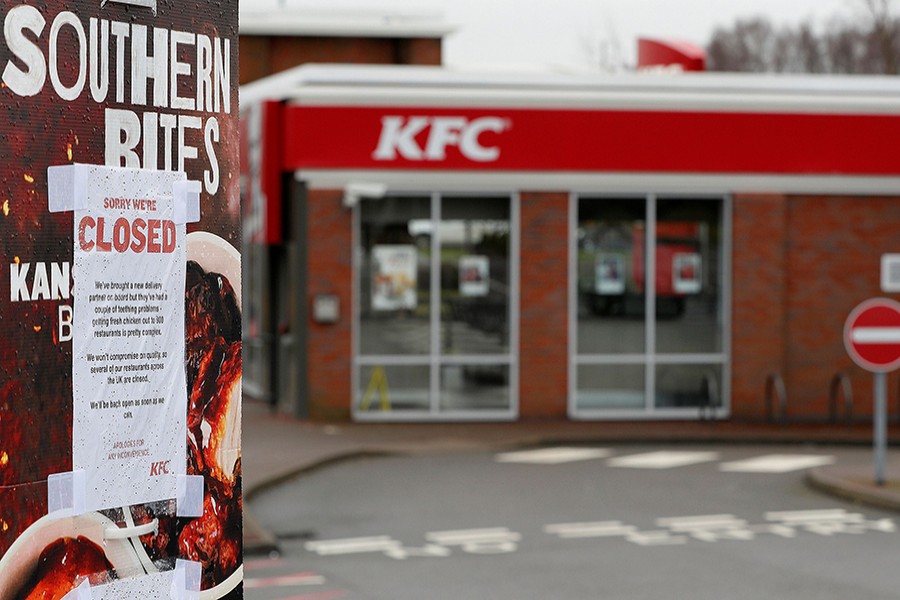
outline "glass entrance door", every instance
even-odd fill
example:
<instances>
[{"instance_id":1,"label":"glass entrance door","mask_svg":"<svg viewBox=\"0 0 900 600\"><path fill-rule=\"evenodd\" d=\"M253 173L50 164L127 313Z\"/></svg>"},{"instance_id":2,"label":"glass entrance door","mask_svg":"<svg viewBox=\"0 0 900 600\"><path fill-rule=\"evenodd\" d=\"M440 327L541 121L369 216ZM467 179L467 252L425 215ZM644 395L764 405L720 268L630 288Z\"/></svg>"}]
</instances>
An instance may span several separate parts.
<instances>
[{"instance_id":1,"label":"glass entrance door","mask_svg":"<svg viewBox=\"0 0 900 600\"><path fill-rule=\"evenodd\" d=\"M516 254L513 205L509 196L432 196L398 196L363 202L357 210L356 313L354 387L354 417L360 420L435 419L506 419L515 417L515 338L512 298L517 297L512 259Z\"/></svg>"}]
</instances>

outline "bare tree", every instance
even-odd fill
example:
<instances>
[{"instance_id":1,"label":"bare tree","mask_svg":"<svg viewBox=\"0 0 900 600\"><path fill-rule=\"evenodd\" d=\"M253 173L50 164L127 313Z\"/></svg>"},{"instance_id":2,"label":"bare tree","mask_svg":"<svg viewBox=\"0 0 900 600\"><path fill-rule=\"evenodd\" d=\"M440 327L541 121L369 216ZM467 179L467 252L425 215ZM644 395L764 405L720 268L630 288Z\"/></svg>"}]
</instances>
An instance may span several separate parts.
<instances>
[{"instance_id":1,"label":"bare tree","mask_svg":"<svg viewBox=\"0 0 900 600\"><path fill-rule=\"evenodd\" d=\"M708 69L722 71L836 73L863 73L900 74L900 18L896 17L893 8L893 0L853 0L864 10L862 17L853 21L834 21L820 34L809 21L794 27L777 28L764 17L737 20L731 27L720 27L715 30L707 47Z\"/></svg>"},{"instance_id":2,"label":"bare tree","mask_svg":"<svg viewBox=\"0 0 900 600\"><path fill-rule=\"evenodd\" d=\"M598 35L594 32L579 34L579 43L581 51L591 66L598 68L603 72L614 73L633 69L633 65L627 64L615 23L609 15L604 12L603 16L605 33Z\"/></svg>"},{"instance_id":3,"label":"bare tree","mask_svg":"<svg viewBox=\"0 0 900 600\"><path fill-rule=\"evenodd\" d=\"M710 70L762 72L770 70L775 50L775 31L770 21L763 17L756 17L747 19L738 19L731 28L717 27L707 48L707 59Z\"/></svg>"},{"instance_id":4,"label":"bare tree","mask_svg":"<svg viewBox=\"0 0 900 600\"><path fill-rule=\"evenodd\" d=\"M862 0L871 20L871 37L873 58L881 65L881 72L888 74L898 74L898 59L897 55L900 50L900 24L892 9L893 0Z\"/></svg>"}]
</instances>

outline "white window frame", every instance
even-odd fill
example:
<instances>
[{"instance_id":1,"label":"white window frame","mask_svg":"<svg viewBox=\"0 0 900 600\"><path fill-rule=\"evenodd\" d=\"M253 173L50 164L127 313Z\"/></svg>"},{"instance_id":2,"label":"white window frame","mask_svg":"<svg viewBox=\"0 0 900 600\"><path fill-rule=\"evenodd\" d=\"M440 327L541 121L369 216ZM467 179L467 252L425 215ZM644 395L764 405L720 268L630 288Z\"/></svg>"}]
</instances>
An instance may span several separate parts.
<instances>
[{"instance_id":1,"label":"white window frame","mask_svg":"<svg viewBox=\"0 0 900 600\"><path fill-rule=\"evenodd\" d=\"M637 195L632 192L623 194L578 192L569 194L569 325L568 416L574 420L672 420L729 419L731 412L731 316L732 198L729 194L713 195L699 194L648 193ZM656 286L645 285L645 335L643 352L624 354L578 354L578 263L577 242L579 198L587 197L600 201L604 198L635 197L635 203L644 198L646 213L645 281L655 281L656 255L649 244L656 241L657 201L671 199L695 199L721 203L722 234L721 241L720 278L721 284L720 297L722 316L722 351L715 353L656 353ZM645 401L643 409L627 409L579 408L577 371L580 365L641 365L645 367L644 387ZM656 366L662 364L707 365L721 365L720 405L711 410L701 407L659 408L655 406Z\"/></svg>"},{"instance_id":2,"label":"white window frame","mask_svg":"<svg viewBox=\"0 0 900 600\"><path fill-rule=\"evenodd\" d=\"M510 296L508 314L509 324L509 349L507 353L486 355L468 354L442 355L440 351L441 331L440 306L440 228L436 227L431 237L430 292L430 351L428 355L362 355L360 351L360 321L361 311L360 276L362 265L361 240L361 213L358 205L353 208L353 289L351 417L356 422L486 421L515 421L519 414L519 329L520 299L520 195L515 192L486 191L482 192L446 190L416 193L410 190L388 191L384 196L397 197L430 197L432 222L441 222L442 198L472 197L483 196L508 198L510 203L510 239L509 256ZM469 410L449 411L440 409L440 374L442 366L462 364L505 365L509 370L509 406L502 410ZM427 366L429 370L429 411L382 411L375 408L360 411L359 398L366 385L361 380L362 368L373 366Z\"/></svg>"}]
</instances>

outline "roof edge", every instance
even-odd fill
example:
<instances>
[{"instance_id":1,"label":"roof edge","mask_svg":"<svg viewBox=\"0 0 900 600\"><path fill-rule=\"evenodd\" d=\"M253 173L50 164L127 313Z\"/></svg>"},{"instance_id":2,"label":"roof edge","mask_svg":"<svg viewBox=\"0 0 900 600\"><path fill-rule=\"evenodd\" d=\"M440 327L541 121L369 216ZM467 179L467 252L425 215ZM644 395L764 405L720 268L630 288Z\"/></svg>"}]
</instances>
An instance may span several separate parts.
<instances>
[{"instance_id":1,"label":"roof edge","mask_svg":"<svg viewBox=\"0 0 900 600\"><path fill-rule=\"evenodd\" d=\"M329 37L359 37L442 38L457 28L446 22L441 14L436 12L404 12L320 10L252 12L245 12L240 15L240 34L254 36L297 36L301 35Z\"/></svg>"}]
</instances>

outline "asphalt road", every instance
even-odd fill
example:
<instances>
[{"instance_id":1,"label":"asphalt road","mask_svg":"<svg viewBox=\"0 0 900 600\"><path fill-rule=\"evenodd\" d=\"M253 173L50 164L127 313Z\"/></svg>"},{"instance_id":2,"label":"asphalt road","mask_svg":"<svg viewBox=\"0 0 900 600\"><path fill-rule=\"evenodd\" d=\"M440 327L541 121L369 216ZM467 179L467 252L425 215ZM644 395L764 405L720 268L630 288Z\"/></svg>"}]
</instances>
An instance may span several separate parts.
<instances>
[{"instance_id":1,"label":"asphalt road","mask_svg":"<svg viewBox=\"0 0 900 600\"><path fill-rule=\"evenodd\" d=\"M803 482L805 469L817 464L868 464L872 454L866 449L752 446L645 447L629 445L512 455L472 454L375 458L352 461L291 481L253 500L253 512L280 538L281 555L247 560L245 591L248 600L421 600L640 599L681 598L690 599L895 600L900 592L900 515L848 504L808 489Z\"/></svg>"}]
</instances>

